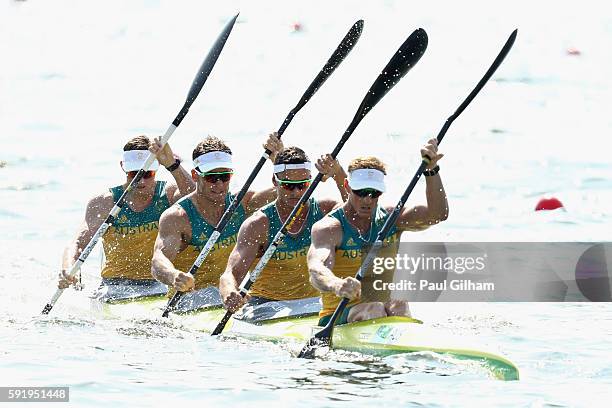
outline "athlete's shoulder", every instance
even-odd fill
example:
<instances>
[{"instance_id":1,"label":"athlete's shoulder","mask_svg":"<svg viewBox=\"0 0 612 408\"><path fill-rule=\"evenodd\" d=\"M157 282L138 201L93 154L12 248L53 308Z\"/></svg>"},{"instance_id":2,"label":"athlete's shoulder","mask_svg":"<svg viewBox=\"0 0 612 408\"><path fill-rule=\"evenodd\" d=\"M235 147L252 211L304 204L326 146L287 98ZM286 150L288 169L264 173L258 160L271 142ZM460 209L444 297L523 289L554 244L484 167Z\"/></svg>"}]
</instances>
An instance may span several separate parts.
<instances>
[{"instance_id":1,"label":"athlete's shoulder","mask_svg":"<svg viewBox=\"0 0 612 408\"><path fill-rule=\"evenodd\" d=\"M113 197L110 191L105 192L91 198L88 202L86 207L85 218L86 222L90 225L100 225L104 219L108 216L114 205Z\"/></svg>"},{"instance_id":2,"label":"athlete's shoulder","mask_svg":"<svg viewBox=\"0 0 612 408\"><path fill-rule=\"evenodd\" d=\"M168 208L162 212L160 219L160 223L175 223L179 222L184 221L188 222L189 221L187 212L184 207L179 203L188 197L184 197L176 203L172 205Z\"/></svg>"},{"instance_id":3,"label":"athlete's shoulder","mask_svg":"<svg viewBox=\"0 0 612 408\"><path fill-rule=\"evenodd\" d=\"M267 230L269 224L269 220L268 215L264 212L263 208L256 211L251 215L245 219L241 228L241 229L248 230L255 232L261 232Z\"/></svg>"},{"instance_id":4,"label":"athlete's shoulder","mask_svg":"<svg viewBox=\"0 0 612 408\"><path fill-rule=\"evenodd\" d=\"M192 198L195 196L196 192L192 192L177 200L170 208L174 207L178 207L184 209L189 208L194 206L193 203Z\"/></svg>"},{"instance_id":5,"label":"athlete's shoulder","mask_svg":"<svg viewBox=\"0 0 612 408\"><path fill-rule=\"evenodd\" d=\"M106 191L100 194L91 197L87 205L88 210L93 209L108 209L109 212L114 205L114 200L113 195L108 189Z\"/></svg>"},{"instance_id":6,"label":"athlete's shoulder","mask_svg":"<svg viewBox=\"0 0 612 408\"><path fill-rule=\"evenodd\" d=\"M323 214L328 214L342 206L341 202L335 199L329 198L322 198L324 199L320 199L316 200L317 203Z\"/></svg>"},{"instance_id":7,"label":"athlete's shoulder","mask_svg":"<svg viewBox=\"0 0 612 408\"><path fill-rule=\"evenodd\" d=\"M268 217L270 212L275 211L276 200L275 200L264 205L253 212L253 216L254 215L258 213L262 213L267 217Z\"/></svg>"},{"instance_id":8,"label":"athlete's shoulder","mask_svg":"<svg viewBox=\"0 0 612 408\"><path fill-rule=\"evenodd\" d=\"M337 218L333 217L325 217L313 224L312 230L313 234L316 232L325 232L330 233L340 229L341 232L342 227L340 222Z\"/></svg>"},{"instance_id":9,"label":"athlete's shoulder","mask_svg":"<svg viewBox=\"0 0 612 408\"><path fill-rule=\"evenodd\" d=\"M311 232L311 242L313 247L330 247L328 248L337 247L341 242L343 234L341 224L338 219L331 217L324 217L313 225Z\"/></svg>"}]
</instances>

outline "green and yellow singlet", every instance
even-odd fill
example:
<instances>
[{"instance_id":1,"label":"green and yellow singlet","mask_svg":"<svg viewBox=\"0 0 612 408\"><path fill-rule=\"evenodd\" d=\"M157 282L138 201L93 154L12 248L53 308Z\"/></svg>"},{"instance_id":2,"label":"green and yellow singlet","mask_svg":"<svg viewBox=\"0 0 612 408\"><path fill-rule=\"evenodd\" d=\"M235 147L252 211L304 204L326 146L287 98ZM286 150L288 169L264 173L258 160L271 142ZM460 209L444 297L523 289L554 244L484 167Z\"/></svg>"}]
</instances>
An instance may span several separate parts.
<instances>
[{"instance_id":1,"label":"green and yellow singlet","mask_svg":"<svg viewBox=\"0 0 612 408\"><path fill-rule=\"evenodd\" d=\"M250 293L253 296L276 300L292 300L318 296L318 292L310 283L307 262L307 253L311 243L311 227L324 216L318 203L314 198L310 198L307 217L300 233L296 236L286 235L252 287ZM276 202L272 202L260 209L268 217L268 243L272 242L276 234L281 229L282 225L276 206ZM252 266L256 264L257 259Z\"/></svg>"},{"instance_id":2,"label":"green and yellow singlet","mask_svg":"<svg viewBox=\"0 0 612 408\"><path fill-rule=\"evenodd\" d=\"M339 208L327 215L340 221L343 233L341 244L335 249L335 264L332 271L336 277L343 279L347 277L354 277L362 263L363 250L365 246L373 244L387 217L387 211L381 207L377 207L369 230L366 237L361 236L356 228L348 222L343 208ZM389 291L372 291L372 283L376 278L385 281L392 281L394 270L387 270L379 275L366 274L362 282L362 295L364 301L388 301ZM387 237L383 242L383 246L377 256L382 257L395 257L398 250L401 232L394 226ZM332 314L341 300L332 292L321 292L322 306L319 316L323 317ZM347 306L350 307L361 302L362 299L354 299Z\"/></svg>"},{"instance_id":3,"label":"green and yellow singlet","mask_svg":"<svg viewBox=\"0 0 612 408\"><path fill-rule=\"evenodd\" d=\"M210 286L218 286L219 280L226 267L228 258L236 243L239 229L246 217L244 208L241 203L234 213L207 257L195 275L195 290ZM207 222L199 213L190 198L180 199L178 203L185 211L191 224L192 236L188 247L180 253L173 262L176 269L187 273L211 235L215 227ZM225 208L229 207L234 197L231 193L227 193L225 200ZM169 296L173 295L174 291L170 290Z\"/></svg>"},{"instance_id":4,"label":"green and yellow singlet","mask_svg":"<svg viewBox=\"0 0 612 408\"><path fill-rule=\"evenodd\" d=\"M151 272L151 261L155 241L158 233L159 219L163 211L171 206L165 193L166 181L157 181L153 198L149 206L139 212L134 211L126 204L120 211L110 227L103 236L103 247L105 255L105 260L101 274L103 278L152 279ZM110 189L114 202L118 201L124 190L123 186L118 186Z\"/></svg>"}]
</instances>

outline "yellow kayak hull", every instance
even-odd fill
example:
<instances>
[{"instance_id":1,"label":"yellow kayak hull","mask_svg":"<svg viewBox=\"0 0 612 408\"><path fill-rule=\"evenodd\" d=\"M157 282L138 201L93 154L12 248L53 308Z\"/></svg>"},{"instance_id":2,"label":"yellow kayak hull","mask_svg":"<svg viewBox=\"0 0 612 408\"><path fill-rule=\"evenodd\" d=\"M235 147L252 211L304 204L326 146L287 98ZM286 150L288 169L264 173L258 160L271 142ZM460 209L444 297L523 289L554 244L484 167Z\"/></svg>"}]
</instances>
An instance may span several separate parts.
<instances>
[{"instance_id":1,"label":"yellow kayak hull","mask_svg":"<svg viewBox=\"0 0 612 408\"><path fill-rule=\"evenodd\" d=\"M331 348L379 356L416 352L429 352L447 355L460 360L474 361L486 367L494 378L501 380L519 380L519 369L509 360L495 353L477 349L464 337L453 336L443 330L430 327L415 319L404 317L385 317L337 326L334 330ZM307 316L299 318L293 317L270 320L258 324L232 319L227 324L224 333L252 339L271 341L292 341L304 344L317 329L318 316ZM101 303L92 301L93 308L98 315L107 318L160 318L161 313L167 302L167 297L151 297L128 302L112 303ZM192 330L212 332L226 311L220 308L214 308L180 315L171 315L171 320Z\"/></svg>"}]
</instances>

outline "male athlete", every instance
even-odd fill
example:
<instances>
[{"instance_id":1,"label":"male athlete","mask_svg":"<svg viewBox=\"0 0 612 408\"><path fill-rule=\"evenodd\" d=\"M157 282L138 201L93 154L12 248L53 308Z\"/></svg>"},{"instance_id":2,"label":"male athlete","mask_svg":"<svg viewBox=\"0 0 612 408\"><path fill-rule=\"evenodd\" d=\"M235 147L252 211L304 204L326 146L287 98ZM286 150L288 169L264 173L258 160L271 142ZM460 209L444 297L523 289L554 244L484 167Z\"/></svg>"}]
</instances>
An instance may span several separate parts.
<instances>
[{"instance_id":1,"label":"male athlete","mask_svg":"<svg viewBox=\"0 0 612 408\"><path fill-rule=\"evenodd\" d=\"M362 263L363 249L374 242L388 215L393 211L393 207L383 207L378 204L378 199L386 190L386 169L384 163L375 157L359 157L350 163L348 169L349 175L346 185L349 195L348 201L342 206L314 225L312 229L312 243L308 255L308 266L312 285L321 292L322 308L319 314L320 318L319 325L326 325L343 296L351 300L337 324L395 315L410 316L407 301L391 300L388 293L373 293L374 301L361 300L362 286L370 291L372 285L371 276L364 278L363 284L353 277ZM437 163L443 155L437 153L437 139L431 139L421 150L421 156L431 158L425 172L427 205L403 209L394 226L384 240L383 247L378 254L379 257L395 257L399 246L400 235L402 231L420 231L448 218L448 205ZM388 273L386 277L377 276L376 279L389 279Z\"/></svg>"}]
</instances>

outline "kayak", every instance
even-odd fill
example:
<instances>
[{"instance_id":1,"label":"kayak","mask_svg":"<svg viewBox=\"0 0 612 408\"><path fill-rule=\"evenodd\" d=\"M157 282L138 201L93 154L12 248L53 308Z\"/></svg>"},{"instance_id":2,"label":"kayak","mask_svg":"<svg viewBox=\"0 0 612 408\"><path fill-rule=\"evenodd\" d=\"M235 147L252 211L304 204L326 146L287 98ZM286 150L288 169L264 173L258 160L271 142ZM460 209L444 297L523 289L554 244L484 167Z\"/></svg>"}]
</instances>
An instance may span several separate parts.
<instances>
[{"instance_id":1,"label":"kayak","mask_svg":"<svg viewBox=\"0 0 612 408\"><path fill-rule=\"evenodd\" d=\"M395 316L374 319L337 326L334 330L332 345L333 349L355 352L377 356L386 356L403 353L428 352L449 356L454 359L474 362L485 368L493 378L501 380L519 380L519 369L509 360L480 346L475 348L475 339L451 335L447 331L429 326L416 319ZM223 333L255 340L278 342L290 342L305 344L317 330L318 316L312 308L313 303L301 308L298 315L294 315L295 310L283 306L292 302L271 302L265 304L263 315L230 319ZM169 299L165 295L107 303L92 298L92 308L98 316L109 318L134 318L161 319L161 313ZM225 309L216 305L189 312L177 314L173 313L170 318L172 322L195 331L212 332L225 313Z\"/></svg>"}]
</instances>

